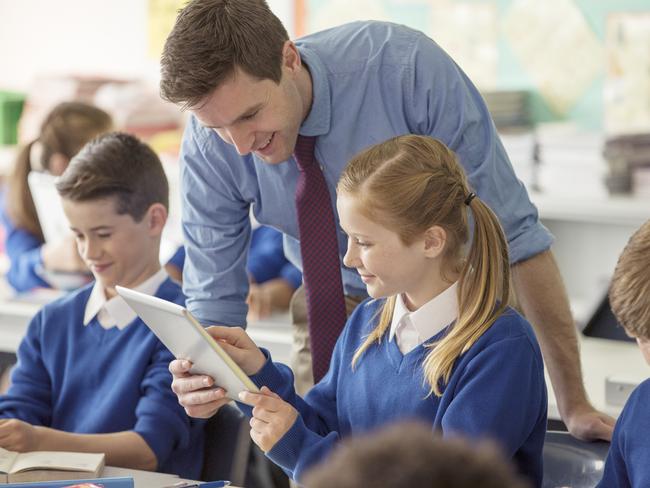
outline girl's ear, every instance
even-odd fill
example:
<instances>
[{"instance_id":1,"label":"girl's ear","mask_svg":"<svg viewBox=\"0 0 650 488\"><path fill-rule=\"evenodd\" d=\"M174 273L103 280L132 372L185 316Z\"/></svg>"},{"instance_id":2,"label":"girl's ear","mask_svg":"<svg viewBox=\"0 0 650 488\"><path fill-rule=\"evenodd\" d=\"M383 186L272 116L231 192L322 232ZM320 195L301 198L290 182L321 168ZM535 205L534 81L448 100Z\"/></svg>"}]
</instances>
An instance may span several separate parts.
<instances>
[{"instance_id":1,"label":"girl's ear","mask_svg":"<svg viewBox=\"0 0 650 488\"><path fill-rule=\"evenodd\" d=\"M166 222L168 214L167 210L163 204L159 203L153 203L147 212L148 225L150 233L154 235L161 235Z\"/></svg>"},{"instance_id":2,"label":"girl's ear","mask_svg":"<svg viewBox=\"0 0 650 488\"><path fill-rule=\"evenodd\" d=\"M424 252L426 257L435 258L441 255L444 250L447 236L445 229L439 226L432 226L425 231L424 238Z\"/></svg>"}]
</instances>

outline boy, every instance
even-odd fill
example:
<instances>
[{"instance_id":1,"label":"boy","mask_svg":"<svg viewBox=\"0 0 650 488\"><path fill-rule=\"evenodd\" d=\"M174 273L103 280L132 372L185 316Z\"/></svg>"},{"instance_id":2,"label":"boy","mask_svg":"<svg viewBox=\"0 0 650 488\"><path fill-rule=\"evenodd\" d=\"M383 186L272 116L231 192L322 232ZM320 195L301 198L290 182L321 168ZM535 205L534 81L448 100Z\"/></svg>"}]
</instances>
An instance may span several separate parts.
<instances>
[{"instance_id":1,"label":"boy","mask_svg":"<svg viewBox=\"0 0 650 488\"><path fill-rule=\"evenodd\" d=\"M650 220L644 223L633 235L620 256L613 277L609 295L612 311L629 336L635 338L646 361L650 364ZM627 402L616 424L602 479L598 486L610 488L615 487L650 487L650 467L648 463L650 456L650 418L647 413L650 402L650 379L641 383L633 392Z\"/></svg>"},{"instance_id":2,"label":"boy","mask_svg":"<svg viewBox=\"0 0 650 488\"><path fill-rule=\"evenodd\" d=\"M345 439L324 462L307 473L304 480L306 488L359 488L379 486L385 488L418 487L471 488L525 488L529 486L519 477L494 446L487 444L472 446L466 441L459 438L447 439L436 437L428 424L416 421L396 423L373 433Z\"/></svg>"},{"instance_id":3,"label":"boy","mask_svg":"<svg viewBox=\"0 0 650 488\"><path fill-rule=\"evenodd\" d=\"M18 361L12 375L12 386L0 401L0 447L16 451L59 450L106 453L106 465L174 473L186 478L198 478L201 469L203 446L203 425L188 418L170 388L171 378L167 366L173 357L115 292L115 284L129 287L183 305L184 298L179 286L168 278L158 260L161 234L167 218L168 184L159 159L149 147L128 134L110 133L89 142L72 161L56 184L82 259L95 276L95 282L44 307L32 320L17 353Z\"/></svg>"}]
</instances>

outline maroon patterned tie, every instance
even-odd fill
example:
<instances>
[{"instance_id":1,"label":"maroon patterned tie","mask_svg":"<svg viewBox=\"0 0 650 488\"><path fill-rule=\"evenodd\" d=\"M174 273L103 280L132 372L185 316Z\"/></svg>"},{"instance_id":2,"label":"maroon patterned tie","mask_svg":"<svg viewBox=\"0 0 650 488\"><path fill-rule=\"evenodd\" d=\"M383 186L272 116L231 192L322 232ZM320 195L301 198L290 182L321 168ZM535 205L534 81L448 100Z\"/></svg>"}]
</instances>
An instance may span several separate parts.
<instances>
[{"instance_id":1,"label":"maroon patterned tie","mask_svg":"<svg viewBox=\"0 0 650 488\"><path fill-rule=\"evenodd\" d=\"M347 319L341 272L336 226L330 196L323 173L314 155L315 137L301 136L299 134L294 153L299 171L299 175L296 188L296 203L307 308L310 335L314 381L318 382L328 371L332 351Z\"/></svg>"}]
</instances>

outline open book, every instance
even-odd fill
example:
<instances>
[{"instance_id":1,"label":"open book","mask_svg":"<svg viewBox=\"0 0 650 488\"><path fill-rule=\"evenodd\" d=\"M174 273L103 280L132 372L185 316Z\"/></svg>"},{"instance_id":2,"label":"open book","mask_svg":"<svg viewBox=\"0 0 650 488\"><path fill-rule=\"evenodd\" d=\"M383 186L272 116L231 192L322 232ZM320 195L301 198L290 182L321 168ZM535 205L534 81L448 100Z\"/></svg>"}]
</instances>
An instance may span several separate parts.
<instances>
[{"instance_id":1,"label":"open book","mask_svg":"<svg viewBox=\"0 0 650 488\"><path fill-rule=\"evenodd\" d=\"M99 477L104 467L105 457L103 453L86 453L55 451L38 451L22 453L10 451L0 448L0 483L44 481L53 480L69 480Z\"/></svg>"}]
</instances>

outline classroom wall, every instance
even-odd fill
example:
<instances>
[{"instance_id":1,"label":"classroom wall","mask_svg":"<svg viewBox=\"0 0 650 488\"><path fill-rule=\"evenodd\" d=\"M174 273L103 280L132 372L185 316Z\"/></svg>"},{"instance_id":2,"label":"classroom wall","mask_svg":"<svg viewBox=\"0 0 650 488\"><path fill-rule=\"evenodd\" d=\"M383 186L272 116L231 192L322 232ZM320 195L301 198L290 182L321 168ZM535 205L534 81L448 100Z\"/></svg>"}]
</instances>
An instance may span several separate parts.
<instances>
[{"instance_id":1,"label":"classroom wall","mask_svg":"<svg viewBox=\"0 0 650 488\"><path fill-rule=\"evenodd\" d=\"M101 75L114 77L158 79L158 58L152 54L160 51L151 47L150 24L150 12L171 12L172 17L179 6L184 4L186 0L62 0L58 1L42 0L0 0L0 89L25 90L37 74L56 75L60 74ZM269 0L269 5L293 33L293 2L289 0Z\"/></svg>"},{"instance_id":2,"label":"classroom wall","mask_svg":"<svg viewBox=\"0 0 650 488\"><path fill-rule=\"evenodd\" d=\"M307 0L306 31L314 31L346 21L373 18L402 23L424 31L449 52L480 88L532 89L532 113L535 121L571 120L586 128L598 129L603 126L603 93L608 54L605 45L607 18L613 14L621 12L650 14L650 2L645 0L399 0ZM638 62L647 66L644 84L650 92L650 51L646 45L645 50L639 49ZM650 108L635 128L650 131ZM642 28L646 30L645 39L650 40L650 16ZM650 105L650 94L638 103ZM545 96L544 91L553 91L552 96Z\"/></svg>"}]
</instances>

